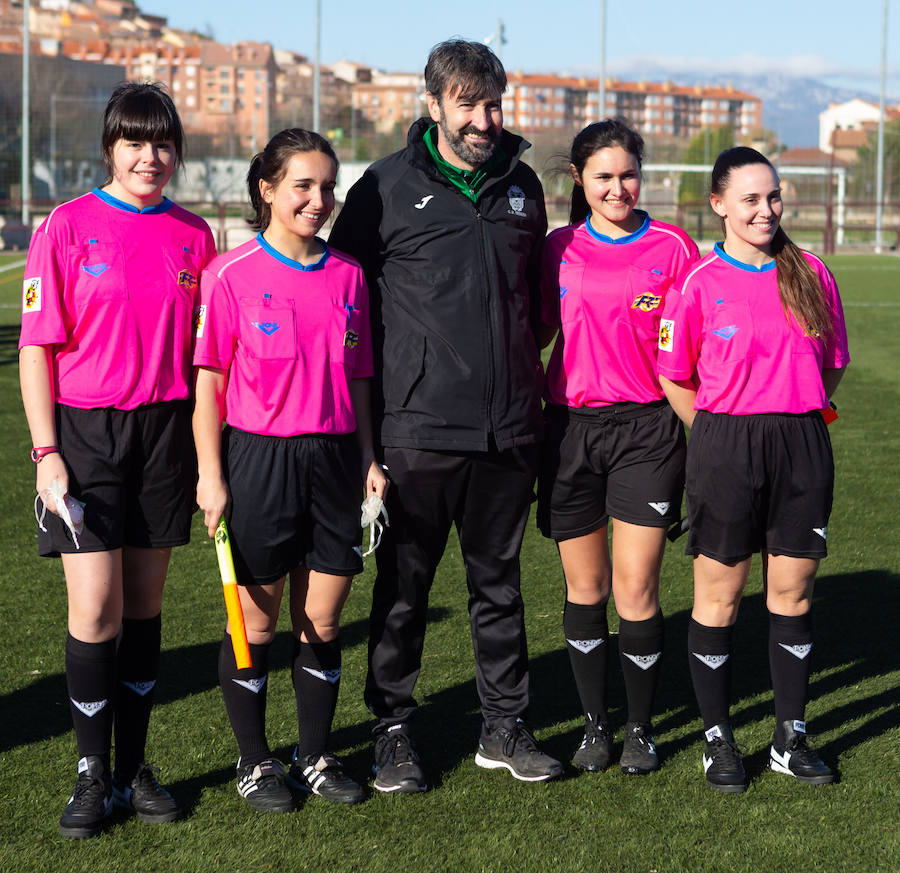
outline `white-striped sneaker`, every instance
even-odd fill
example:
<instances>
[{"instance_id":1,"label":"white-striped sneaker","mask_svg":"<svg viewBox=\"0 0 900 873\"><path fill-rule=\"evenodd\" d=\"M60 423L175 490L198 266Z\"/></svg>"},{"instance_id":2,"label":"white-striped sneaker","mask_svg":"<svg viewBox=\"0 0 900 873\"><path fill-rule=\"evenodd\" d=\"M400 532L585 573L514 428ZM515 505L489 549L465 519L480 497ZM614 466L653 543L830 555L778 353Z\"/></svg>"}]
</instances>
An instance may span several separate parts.
<instances>
[{"instance_id":1,"label":"white-striped sneaker","mask_svg":"<svg viewBox=\"0 0 900 873\"><path fill-rule=\"evenodd\" d=\"M237 766L237 789L239 793L250 806L259 811L280 813L294 811L293 797L285 784L285 773L283 763L271 757L257 764L243 765L239 759Z\"/></svg>"},{"instance_id":2,"label":"white-striped sneaker","mask_svg":"<svg viewBox=\"0 0 900 873\"><path fill-rule=\"evenodd\" d=\"M287 777L288 784L298 790L310 792L336 803L351 804L361 802L366 796L364 789L345 773L342 763L334 756L327 752L321 754L298 758L298 748L295 748L291 767Z\"/></svg>"}]
</instances>

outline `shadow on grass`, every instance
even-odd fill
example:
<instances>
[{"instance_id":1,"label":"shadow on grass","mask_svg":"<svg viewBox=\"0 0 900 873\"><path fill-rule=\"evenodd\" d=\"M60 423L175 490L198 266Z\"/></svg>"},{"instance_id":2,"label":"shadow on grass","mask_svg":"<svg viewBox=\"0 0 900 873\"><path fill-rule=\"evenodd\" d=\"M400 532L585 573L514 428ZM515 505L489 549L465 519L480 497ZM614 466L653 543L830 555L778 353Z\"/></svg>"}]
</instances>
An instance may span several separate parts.
<instances>
[{"instance_id":1,"label":"shadow on grass","mask_svg":"<svg viewBox=\"0 0 900 873\"><path fill-rule=\"evenodd\" d=\"M20 690L0 696L0 711L7 716L0 720L0 752L64 734L72 728L64 673L57 673L44 676ZM218 687L217 671L220 639L208 643L164 650L161 654L160 671L155 697L156 705L172 702ZM277 634L270 653L270 668L273 672L290 666L293 644L291 632L283 631ZM345 650L368 641L368 619L363 619L341 626L341 640ZM446 619L452 611L439 605L428 609L428 623L437 623ZM359 730L368 736L368 729L362 724Z\"/></svg>"},{"instance_id":2,"label":"shadow on grass","mask_svg":"<svg viewBox=\"0 0 900 873\"><path fill-rule=\"evenodd\" d=\"M893 633L898 611L898 575L874 569L866 572L822 577L816 582L814 676L809 697L818 699L900 668L900 652ZM482 722L473 680L450 686L421 700L414 728L419 750L433 786L440 786L442 775L473 754ZM768 620L761 593L745 597L735 633L734 722L739 734L741 726L774 717L771 698L741 707L740 702L770 692L767 646ZM63 674L44 677L22 690L0 697L0 708L9 716L0 722L0 751L58 736L71 729ZM664 715L654 723L657 735L682 731L683 736L659 744L664 759L694 744L699 738L682 730L698 717L687 666L686 643L689 611L666 616L667 647L655 709ZM900 691L893 687L881 693L854 698L818 715L811 729L828 732L850 721L862 722L820 749L831 759L900 724ZM581 717L566 651L561 647L531 661L533 706L528 719L534 728L548 728ZM215 688L219 641L163 651L157 701L165 703ZM370 760L368 721L336 730L333 744L336 748L361 747L345 759L351 773L367 773ZM625 721L625 696L615 643L610 652L609 716L618 729ZM581 737L580 725L547 738L545 751L567 762ZM187 781L180 786L188 803L195 803L203 788L235 778L229 767ZM279 634L273 647L271 670L288 667L292 643L288 631ZM345 647L365 642L368 622L360 619L341 628ZM453 610L439 606L429 610L429 623L445 620ZM751 775L765 766L764 752L747 759ZM290 748L274 750L285 760L290 760Z\"/></svg>"},{"instance_id":3,"label":"shadow on grass","mask_svg":"<svg viewBox=\"0 0 900 873\"><path fill-rule=\"evenodd\" d=\"M814 600L815 646L810 699L817 699L900 668L900 650L894 642L894 627L900 611L899 576L885 571L873 571L817 578ZM437 776L473 754L481 722L473 680L432 694L419 709L415 731L424 766ZM735 632L733 695L733 722L739 735L741 726L770 718L774 729L774 705L770 699L741 707L740 702L771 691L768 661L768 616L761 592L744 598ZM542 729L578 718L578 726L547 738L541 746L558 760L569 761L582 736L581 712L565 649L559 648L531 661L532 708L528 718L532 727ZM654 711L666 714L653 723L657 735L679 731L699 717L692 690L687 657L688 610L666 616L666 651ZM900 689L892 687L882 693L858 698L819 714L810 725L812 733L830 731L848 721L864 720L859 726L818 749L831 760L856 745L900 725ZM620 729L626 720L625 695L615 634L611 639L608 697L613 728ZM658 745L663 760L695 744L700 736L692 732ZM755 756L751 756L747 767L753 772Z\"/></svg>"},{"instance_id":4,"label":"shadow on grass","mask_svg":"<svg viewBox=\"0 0 900 873\"><path fill-rule=\"evenodd\" d=\"M9 365L18 363L18 343L20 332L20 327L17 323L16 325L0 325L0 366Z\"/></svg>"}]
</instances>

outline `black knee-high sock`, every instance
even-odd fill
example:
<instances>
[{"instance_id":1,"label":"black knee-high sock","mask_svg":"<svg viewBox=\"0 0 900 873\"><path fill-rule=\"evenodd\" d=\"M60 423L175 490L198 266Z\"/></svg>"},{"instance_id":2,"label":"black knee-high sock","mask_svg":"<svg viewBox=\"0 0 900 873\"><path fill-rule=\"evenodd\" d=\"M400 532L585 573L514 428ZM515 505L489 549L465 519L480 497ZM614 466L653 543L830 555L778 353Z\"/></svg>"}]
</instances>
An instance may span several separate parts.
<instances>
[{"instance_id":1,"label":"black knee-high sock","mask_svg":"<svg viewBox=\"0 0 900 873\"><path fill-rule=\"evenodd\" d=\"M704 724L704 729L729 721L731 691L733 627L707 627L690 618L688 632L688 655L691 675L696 697Z\"/></svg>"},{"instance_id":2,"label":"black knee-high sock","mask_svg":"<svg viewBox=\"0 0 900 873\"><path fill-rule=\"evenodd\" d=\"M619 650L628 704L628 721L645 724L651 721L652 705L660 670L664 639L664 621L661 611L649 619L638 621L619 620Z\"/></svg>"},{"instance_id":3,"label":"black knee-high sock","mask_svg":"<svg viewBox=\"0 0 900 873\"><path fill-rule=\"evenodd\" d=\"M606 603L594 605L576 604L566 601L564 609L563 627L575 682L585 715L603 723L608 722L607 703L607 673L609 638Z\"/></svg>"},{"instance_id":4,"label":"black knee-high sock","mask_svg":"<svg viewBox=\"0 0 900 873\"><path fill-rule=\"evenodd\" d=\"M268 668L268 655L271 644L249 645L252 667L239 670L236 665L230 634L226 632L220 647L219 660L219 679L227 711L239 748L242 765L261 763L270 755L265 732Z\"/></svg>"},{"instance_id":5,"label":"black knee-high sock","mask_svg":"<svg viewBox=\"0 0 900 873\"><path fill-rule=\"evenodd\" d=\"M139 766L145 759L145 744L159 666L161 635L161 615L148 619L123 619L122 632L117 655L117 679L114 728L115 738L115 773L123 781L129 784L136 774Z\"/></svg>"},{"instance_id":6,"label":"black knee-high sock","mask_svg":"<svg viewBox=\"0 0 900 873\"><path fill-rule=\"evenodd\" d=\"M65 656L67 686L79 757L91 755L101 757L109 771L111 736L115 707L116 639L95 643L88 643L76 639L69 634L66 641Z\"/></svg>"},{"instance_id":7,"label":"black knee-high sock","mask_svg":"<svg viewBox=\"0 0 900 873\"><path fill-rule=\"evenodd\" d=\"M812 644L812 618L809 612L804 615L792 617L769 613L769 662L775 701L776 721L776 743L782 740L782 722L789 720L804 720L808 690Z\"/></svg>"},{"instance_id":8,"label":"black knee-high sock","mask_svg":"<svg viewBox=\"0 0 900 873\"><path fill-rule=\"evenodd\" d=\"M341 652L339 640L316 643L301 642L295 639L292 675L297 707L299 740L298 747L298 758L321 754L326 751L337 702L341 672Z\"/></svg>"}]
</instances>

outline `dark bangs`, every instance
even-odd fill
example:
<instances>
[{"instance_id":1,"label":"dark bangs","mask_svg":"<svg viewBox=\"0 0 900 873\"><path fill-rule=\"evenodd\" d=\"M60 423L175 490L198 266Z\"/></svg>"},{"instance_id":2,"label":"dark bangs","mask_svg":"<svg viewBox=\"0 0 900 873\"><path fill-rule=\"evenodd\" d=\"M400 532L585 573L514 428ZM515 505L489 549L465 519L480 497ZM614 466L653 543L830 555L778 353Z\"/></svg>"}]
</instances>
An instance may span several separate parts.
<instances>
[{"instance_id":1,"label":"dark bangs","mask_svg":"<svg viewBox=\"0 0 900 873\"><path fill-rule=\"evenodd\" d=\"M176 166L183 165L183 149L184 133L176 108L170 96L158 84L128 82L117 87L110 97L105 112L101 146L103 161L111 178L112 172L112 151L116 142L121 139L139 142L150 142L173 141L176 149Z\"/></svg>"}]
</instances>

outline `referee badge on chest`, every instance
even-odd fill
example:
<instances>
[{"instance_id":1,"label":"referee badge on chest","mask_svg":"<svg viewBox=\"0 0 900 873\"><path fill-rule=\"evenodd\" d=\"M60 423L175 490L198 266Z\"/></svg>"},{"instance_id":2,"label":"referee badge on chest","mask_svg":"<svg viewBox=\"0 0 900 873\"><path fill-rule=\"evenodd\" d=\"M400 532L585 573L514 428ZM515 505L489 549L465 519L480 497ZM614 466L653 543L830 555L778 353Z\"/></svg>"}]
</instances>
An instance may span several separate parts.
<instances>
[{"instance_id":1,"label":"referee badge on chest","mask_svg":"<svg viewBox=\"0 0 900 873\"><path fill-rule=\"evenodd\" d=\"M354 329L347 329L344 335L343 344L345 348L354 349L357 347L359 340L359 335Z\"/></svg>"},{"instance_id":2,"label":"referee badge on chest","mask_svg":"<svg viewBox=\"0 0 900 873\"><path fill-rule=\"evenodd\" d=\"M196 288L197 284L197 278L195 274L189 270L183 269L178 274L177 279L177 283L179 286L188 290L192 290Z\"/></svg>"},{"instance_id":3,"label":"referee badge on chest","mask_svg":"<svg viewBox=\"0 0 900 873\"><path fill-rule=\"evenodd\" d=\"M631 308L646 312L649 312L659 307L662 300L660 296L648 293L644 293L636 297L632 303Z\"/></svg>"}]
</instances>

